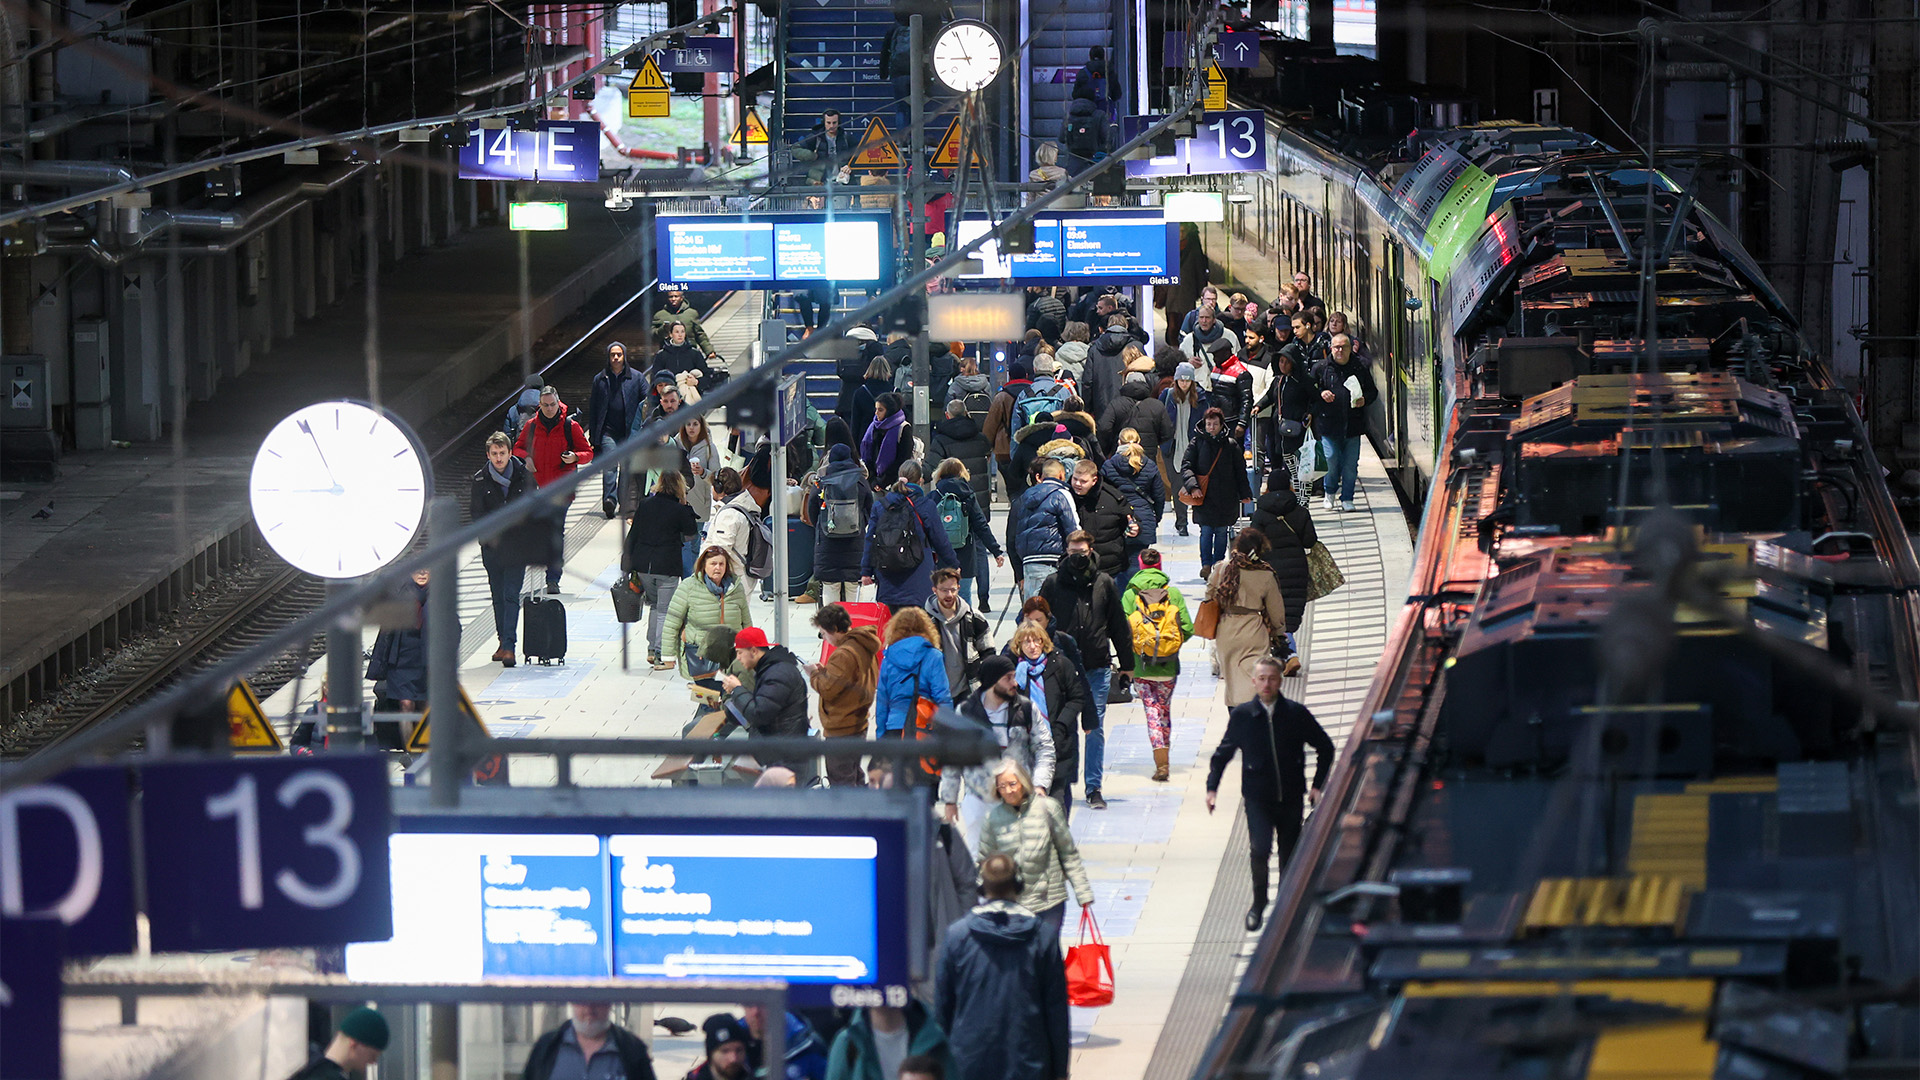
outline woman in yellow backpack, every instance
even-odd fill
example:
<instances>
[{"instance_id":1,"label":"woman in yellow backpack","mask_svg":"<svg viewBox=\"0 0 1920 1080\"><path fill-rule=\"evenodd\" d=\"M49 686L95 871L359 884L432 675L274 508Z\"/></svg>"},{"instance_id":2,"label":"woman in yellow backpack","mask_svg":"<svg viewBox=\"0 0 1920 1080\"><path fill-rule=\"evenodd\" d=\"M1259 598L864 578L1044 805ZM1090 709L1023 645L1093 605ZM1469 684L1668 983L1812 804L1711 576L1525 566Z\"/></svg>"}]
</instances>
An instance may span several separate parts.
<instances>
[{"instance_id":1,"label":"woman in yellow backpack","mask_svg":"<svg viewBox=\"0 0 1920 1080\"><path fill-rule=\"evenodd\" d=\"M1193 623L1184 598L1162 569L1159 550L1149 547L1139 553L1140 568L1132 577L1121 600L1132 633L1136 667L1132 673L1133 685L1144 712L1155 765L1152 780L1165 783L1169 778L1170 707L1180 667L1179 648L1192 635Z\"/></svg>"}]
</instances>

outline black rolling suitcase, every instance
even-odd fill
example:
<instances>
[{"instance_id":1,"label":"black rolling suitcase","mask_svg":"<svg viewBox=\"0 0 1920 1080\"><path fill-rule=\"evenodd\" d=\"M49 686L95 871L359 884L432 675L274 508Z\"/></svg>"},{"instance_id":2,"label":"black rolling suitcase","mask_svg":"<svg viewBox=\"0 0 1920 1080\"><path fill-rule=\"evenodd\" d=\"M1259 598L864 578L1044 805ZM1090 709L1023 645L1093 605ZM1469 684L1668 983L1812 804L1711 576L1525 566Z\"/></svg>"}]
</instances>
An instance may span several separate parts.
<instances>
[{"instance_id":1,"label":"black rolling suitcase","mask_svg":"<svg viewBox=\"0 0 1920 1080\"><path fill-rule=\"evenodd\" d=\"M563 662L567 651L567 632L565 610L560 600L540 595L530 595L523 598L522 613L522 651L529 662L538 660L544 663Z\"/></svg>"}]
</instances>

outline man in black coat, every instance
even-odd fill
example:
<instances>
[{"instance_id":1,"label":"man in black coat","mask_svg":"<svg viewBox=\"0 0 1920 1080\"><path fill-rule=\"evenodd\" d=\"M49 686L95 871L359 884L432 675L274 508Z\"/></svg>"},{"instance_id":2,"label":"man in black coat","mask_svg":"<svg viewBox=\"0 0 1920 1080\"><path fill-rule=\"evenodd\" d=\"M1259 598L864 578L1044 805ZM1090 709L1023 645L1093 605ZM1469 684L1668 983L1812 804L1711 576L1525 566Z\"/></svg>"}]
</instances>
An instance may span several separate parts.
<instances>
[{"instance_id":1,"label":"man in black coat","mask_svg":"<svg viewBox=\"0 0 1920 1080\"><path fill-rule=\"evenodd\" d=\"M1217 790L1225 769L1237 752L1241 758L1241 785L1249 832L1253 903L1244 921L1249 932L1260 930L1269 893L1269 855L1277 842L1283 869L1300 837L1303 814L1303 795L1309 806L1317 803L1336 754L1332 741L1305 705L1280 696L1281 664L1268 656L1256 661L1252 676L1256 697L1231 709L1227 730L1212 756L1207 781L1207 806L1210 813L1215 809ZM1304 783L1305 749L1310 746L1316 753L1316 770L1310 788Z\"/></svg>"},{"instance_id":2,"label":"man in black coat","mask_svg":"<svg viewBox=\"0 0 1920 1080\"><path fill-rule=\"evenodd\" d=\"M1329 357L1313 366L1312 378L1319 391L1313 414L1314 428L1319 435L1328 466L1324 484L1324 509L1332 510L1337 495L1342 511L1352 512L1361 442L1367 428L1364 406L1376 397L1375 383L1366 366L1354 360L1351 338L1343 334L1332 337Z\"/></svg>"},{"instance_id":3,"label":"man in black coat","mask_svg":"<svg viewBox=\"0 0 1920 1080\"><path fill-rule=\"evenodd\" d=\"M481 552L495 618L498 648L491 660L512 668L515 664L520 590L527 565L546 562L546 527L538 514L534 518L481 541ZM511 453L512 444L506 434L496 432L488 437L485 463L471 478L469 497L469 517L476 521L537 488L534 477L524 461Z\"/></svg>"},{"instance_id":4,"label":"man in black coat","mask_svg":"<svg viewBox=\"0 0 1920 1080\"><path fill-rule=\"evenodd\" d=\"M1127 374L1117 396L1113 399L1098 426L1102 452L1109 457L1116 451L1120 432L1128 427L1134 429L1149 460L1165 471L1165 461L1160 457L1162 446L1173 443L1174 431L1165 404L1159 400L1151 377L1144 372L1135 371Z\"/></svg>"},{"instance_id":5,"label":"man in black coat","mask_svg":"<svg viewBox=\"0 0 1920 1080\"><path fill-rule=\"evenodd\" d=\"M1031 300L1027 310L1026 327L1030 330L1039 330L1045 342L1058 343L1067 319L1067 308L1064 302L1056 296L1050 287L1036 286L1029 289Z\"/></svg>"},{"instance_id":6,"label":"man in black coat","mask_svg":"<svg viewBox=\"0 0 1920 1080\"><path fill-rule=\"evenodd\" d=\"M1081 395L1090 413L1097 418L1103 416L1119 390L1122 371L1122 355L1127 345L1133 343L1126 317L1116 312L1108 317L1106 328L1090 345L1080 386Z\"/></svg>"},{"instance_id":7,"label":"man in black coat","mask_svg":"<svg viewBox=\"0 0 1920 1080\"><path fill-rule=\"evenodd\" d=\"M808 685L796 656L784 646L770 645L763 630L749 626L735 635L735 647L740 664L754 673L754 685L749 698L738 707L738 719L753 735L777 737L804 737L808 730ZM783 766L792 770L804 787L810 774L807 764L812 759L794 756L774 759L758 758L763 767ZM730 693L741 686L740 679L730 674L720 676L721 685Z\"/></svg>"},{"instance_id":8,"label":"man in black coat","mask_svg":"<svg viewBox=\"0 0 1920 1080\"><path fill-rule=\"evenodd\" d=\"M570 1005L572 1018L538 1038L530 1049L521 1080L550 1080L557 1073L562 1076L607 1076L632 1080L654 1080L655 1074L646 1043L636 1035L610 1021L610 1004L603 1002L585 1003L577 1002ZM610 1059L608 1066L596 1067L592 1062L603 1057ZM558 1065L563 1057L568 1060L565 1068Z\"/></svg>"},{"instance_id":9,"label":"man in black coat","mask_svg":"<svg viewBox=\"0 0 1920 1080\"><path fill-rule=\"evenodd\" d=\"M1107 807L1100 789L1103 778L1104 740L1103 721L1115 662L1121 671L1132 671L1135 665L1131 631L1114 578L1100 570L1095 560L1093 535L1081 528L1067 537L1067 551L1056 572L1041 585L1039 595L1047 601L1060 634L1072 636L1078 645L1091 698L1094 721L1084 738L1084 799L1090 808L1098 810Z\"/></svg>"}]
</instances>

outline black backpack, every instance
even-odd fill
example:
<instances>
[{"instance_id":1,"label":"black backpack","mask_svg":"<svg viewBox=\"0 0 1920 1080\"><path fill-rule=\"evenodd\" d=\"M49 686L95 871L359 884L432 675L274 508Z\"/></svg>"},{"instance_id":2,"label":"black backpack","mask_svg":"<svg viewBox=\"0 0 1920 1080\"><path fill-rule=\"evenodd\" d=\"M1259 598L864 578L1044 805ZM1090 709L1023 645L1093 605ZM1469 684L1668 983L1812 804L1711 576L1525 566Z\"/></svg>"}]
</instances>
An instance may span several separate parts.
<instances>
[{"instance_id":1,"label":"black backpack","mask_svg":"<svg viewBox=\"0 0 1920 1080\"><path fill-rule=\"evenodd\" d=\"M1100 140L1097 116L1070 116L1066 122L1063 140L1063 145L1069 152L1082 157L1087 157L1100 150Z\"/></svg>"},{"instance_id":2,"label":"black backpack","mask_svg":"<svg viewBox=\"0 0 1920 1080\"><path fill-rule=\"evenodd\" d=\"M875 569L897 574L914 572L924 560L926 547L924 528L917 509L910 497L897 501L887 499L878 515L875 527L872 561Z\"/></svg>"}]
</instances>

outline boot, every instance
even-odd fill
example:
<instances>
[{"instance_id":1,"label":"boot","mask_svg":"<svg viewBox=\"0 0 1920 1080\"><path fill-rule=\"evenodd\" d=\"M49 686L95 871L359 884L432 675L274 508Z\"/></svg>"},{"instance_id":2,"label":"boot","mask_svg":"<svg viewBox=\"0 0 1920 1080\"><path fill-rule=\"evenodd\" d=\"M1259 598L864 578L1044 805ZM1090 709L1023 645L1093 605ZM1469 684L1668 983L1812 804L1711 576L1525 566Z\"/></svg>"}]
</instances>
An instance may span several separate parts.
<instances>
[{"instance_id":1,"label":"boot","mask_svg":"<svg viewBox=\"0 0 1920 1080\"><path fill-rule=\"evenodd\" d=\"M1150 779L1157 782L1167 782L1169 778L1169 748L1153 748L1152 753L1155 765L1155 770Z\"/></svg>"}]
</instances>

